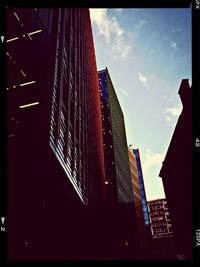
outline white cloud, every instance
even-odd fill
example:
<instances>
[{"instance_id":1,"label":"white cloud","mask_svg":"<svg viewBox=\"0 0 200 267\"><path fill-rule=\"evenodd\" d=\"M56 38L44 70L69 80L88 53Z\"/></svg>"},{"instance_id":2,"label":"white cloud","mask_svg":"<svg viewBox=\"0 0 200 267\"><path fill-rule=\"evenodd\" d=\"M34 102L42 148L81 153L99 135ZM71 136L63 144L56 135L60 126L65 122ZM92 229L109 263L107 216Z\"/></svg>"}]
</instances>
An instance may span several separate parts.
<instances>
[{"instance_id":1,"label":"white cloud","mask_svg":"<svg viewBox=\"0 0 200 267\"><path fill-rule=\"evenodd\" d=\"M98 30L101 36L105 37L106 41L109 42L111 31L110 24L107 18L107 10L105 9L90 9L90 16L92 24L94 22L98 26Z\"/></svg>"},{"instance_id":2,"label":"white cloud","mask_svg":"<svg viewBox=\"0 0 200 267\"><path fill-rule=\"evenodd\" d=\"M164 39L165 41L169 42L171 48L176 49L174 50L178 50L178 48L177 44L174 40L169 38L170 37L165 36Z\"/></svg>"},{"instance_id":3,"label":"white cloud","mask_svg":"<svg viewBox=\"0 0 200 267\"><path fill-rule=\"evenodd\" d=\"M173 28L171 32L174 34L175 33L183 31L182 30L182 28L180 27L178 27L174 29Z\"/></svg>"},{"instance_id":4,"label":"white cloud","mask_svg":"<svg viewBox=\"0 0 200 267\"><path fill-rule=\"evenodd\" d=\"M120 93L125 96L129 96L128 95L127 91L120 89L119 88Z\"/></svg>"},{"instance_id":5,"label":"white cloud","mask_svg":"<svg viewBox=\"0 0 200 267\"><path fill-rule=\"evenodd\" d=\"M180 114L182 110L182 107L179 103L178 105L171 107L169 107L165 108L165 113L167 114L166 119L167 122L171 122L178 118L178 117Z\"/></svg>"},{"instance_id":6,"label":"white cloud","mask_svg":"<svg viewBox=\"0 0 200 267\"><path fill-rule=\"evenodd\" d=\"M180 107L182 106L175 106L177 107L166 108L166 112L170 114L170 115L174 117L178 117L180 114L182 108Z\"/></svg>"},{"instance_id":7,"label":"white cloud","mask_svg":"<svg viewBox=\"0 0 200 267\"><path fill-rule=\"evenodd\" d=\"M125 42L124 37L125 36L121 36L117 38L116 38L112 45L112 51L114 54L115 56L115 54L120 55L121 58L125 58L129 53L131 50L131 45Z\"/></svg>"},{"instance_id":8,"label":"white cloud","mask_svg":"<svg viewBox=\"0 0 200 267\"><path fill-rule=\"evenodd\" d=\"M139 72L138 73L138 77L144 87L148 87L148 81L147 77L143 75Z\"/></svg>"},{"instance_id":9,"label":"white cloud","mask_svg":"<svg viewBox=\"0 0 200 267\"><path fill-rule=\"evenodd\" d=\"M143 20L139 20L139 24L138 22L139 27L143 27L147 22Z\"/></svg>"},{"instance_id":10,"label":"white cloud","mask_svg":"<svg viewBox=\"0 0 200 267\"><path fill-rule=\"evenodd\" d=\"M137 77L143 87L147 89L151 94L155 94L156 93L158 89L159 77L156 76L158 75L153 74L145 75L140 72L138 72L137 75Z\"/></svg>"},{"instance_id":11,"label":"white cloud","mask_svg":"<svg viewBox=\"0 0 200 267\"><path fill-rule=\"evenodd\" d=\"M171 43L171 47L175 49L178 49L177 44L177 43L172 41Z\"/></svg>"},{"instance_id":12,"label":"white cloud","mask_svg":"<svg viewBox=\"0 0 200 267\"><path fill-rule=\"evenodd\" d=\"M153 152L149 149L147 149L145 154L144 156L142 168L145 175L146 173L146 176L150 168L154 166L154 167L157 166L161 168L163 160L164 160L165 154L163 153L155 153Z\"/></svg>"},{"instance_id":13,"label":"white cloud","mask_svg":"<svg viewBox=\"0 0 200 267\"><path fill-rule=\"evenodd\" d=\"M144 76L139 72L138 71L138 75L141 82L146 83L147 83L147 78Z\"/></svg>"},{"instance_id":14,"label":"white cloud","mask_svg":"<svg viewBox=\"0 0 200 267\"><path fill-rule=\"evenodd\" d=\"M165 153L156 153L152 151L150 150L152 149L147 149L144 151L144 155L142 159L142 167L146 192L147 199L150 200L165 197L165 195L163 187L162 180L159 176L160 170L165 157Z\"/></svg>"},{"instance_id":15,"label":"white cloud","mask_svg":"<svg viewBox=\"0 0 200 267\"><path fill-rule=\"evenodd\" d=\"M120 14L122 13L123 9L121 8L116 8L115 11Z\"/></svg>"},{"instance_id":16,"label":"white cloud","mask_svg":"<svg viewBox=\"0 0 200 267\"><path fill-rule=\"evenodd\" d=\"M127 39L128 34L126 33L124 29L120 24L116 17L109 17L107 11L107 9L90 9L90 15L92 23L96 25L99 33L104 39L111 49L111 52L115 57L118 56L121 58L125 58L129 53L131 50L131 45L129 41ZM118 10L118 12L122 12L120 11Z\"/></svg>"},{"instance_id":17,"label":"white cloud","mask_svg":"<svg viewBox=\"0 0 200 267\"><path fill-rule=\"evenodd\" d=\"M166 122L168 122L168 123L173 121L173 118L171 116L167 115L166 118Z\"/></svg>"}]
</instances>

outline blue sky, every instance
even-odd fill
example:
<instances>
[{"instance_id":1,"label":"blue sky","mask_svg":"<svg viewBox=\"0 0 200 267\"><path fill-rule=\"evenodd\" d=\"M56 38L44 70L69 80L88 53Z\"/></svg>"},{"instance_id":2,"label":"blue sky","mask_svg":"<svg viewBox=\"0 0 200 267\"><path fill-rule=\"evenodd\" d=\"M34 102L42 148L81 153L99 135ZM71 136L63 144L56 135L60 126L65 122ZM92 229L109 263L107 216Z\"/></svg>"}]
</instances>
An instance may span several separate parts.
<instances>
[{"instance_id":1,"label":"blue sky","mask_svg":"<svg viewBox=\"0 0 200 267\"><path fill-rule=\"evenodd\" d=\"M139 148L142 163L147 199L151 200L164 197L164 193L161 179L158 175L168 148L177 120L182 108L181 102L178 93L179 86L183 78L188 78L191 85L191 74L191 8L183 9L145 9L90 9L97 65L98 70L108 68L109 72L125 117L127 140L128 145L132 144L135 148Z\"/></svg>"}]
</instances>

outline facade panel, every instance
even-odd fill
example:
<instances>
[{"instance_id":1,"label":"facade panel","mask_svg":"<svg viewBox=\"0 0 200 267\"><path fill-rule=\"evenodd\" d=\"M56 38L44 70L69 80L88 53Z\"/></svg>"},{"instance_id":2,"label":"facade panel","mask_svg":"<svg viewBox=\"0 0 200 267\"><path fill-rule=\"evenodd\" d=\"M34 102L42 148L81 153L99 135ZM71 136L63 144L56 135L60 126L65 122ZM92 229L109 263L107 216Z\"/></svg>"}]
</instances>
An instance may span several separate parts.
<instances>
[{"instance_id":1,"label":"facade panel","mask_svg":"<svg viewBox=\"0 0 200 267\"><path fill-rule=\"evenodd\" d=\"M101 97L103 103L101 107L102 114L105 108L109 110L109 117L111 121L111 127L108 132L112 137L113 147L112 149L114 153L114 162L116 174L117 179L116 179L118 195L118 201L121 203L134 202L134 199L132 189L130 170L128 156L127 147L127 143L125 130L124 117L116 94L110 77L107 69L98 72Z\"/></svg>"},{"instance_id":2,"label":"facade panel","mask_svg":"<svg viewBox=\"0 0 200 267\"><path fill-rule=\"evenodd\" d=\"M149 246L148 241L149 243L148 236L148 230L149 230L145 224L143 209L142 198L140 192L140 186L138 174L136 157L131 148L128 148L129 161L130 165L131 174L132 180L132 187L134 195L134 199L136 212L136 216L137 224L139 235L139 244L141 248L141 250L146 256L149 252Z\"/></svg>"},{"instance_id":3,"label":"facade panel","mask_svg":"<svg viewBox=\"0 0 200 267\"><path fill-rule=\"evenodd\" d=\"M133 152L136 158L137 168L138 176L139 180L140 192L142 202L143 210L144 215L145 225L149 225L149 219L147 207L147 203L145 190L143 176L142 168L140 158L139 149L132 149Z\"/></svg>"},{"instance_id":4,"label":"facade panel","mask_svg":"<svg viewBox=\"0 0 200 267\"><path fill-rule=\"evenodd\" d=\"M122 111L111 81L109 74L107 69L98 72L101 101L102 130L104 150L104 154L106 178L105 182L106 186L107 207L106 210L106 225L105 232L107 237L106 246L110 256L113 259L136 259L141 258L141 250L139 244L138 246L139 240L138 229L136 221L136 213L132 185L129 162L127 147L124 119Z\"/></svg>"},{"instance_id":5,"label":"facade panel","mask_svg":"<svg viewBox=\"0 0 200 267\"><path fill-rule=\"evenodd\" d=\"M97 247L102 246L99 236L94 241L90 234L97 226L94 222L94 215L88 211L104 205L105 193L105 179L100 102L99 89L90 18L88 9L39 9L35 8L25 9L17 9L7 8L7 129L8 133L7 146L8 204L8 257L12 260L44 260L94 258L98 253ZM102 229L98 226L100 234Z\"/></svg>"},{"instance_id":6,"label":"facade panel","mask_svg":"<svg viewBox=\"0 0 200 267\"><path fill-rule=\"evenodd\" d=\"M95 182L92 174L96 173L96 176L104 178L103 161L102 138L99 133L101 130L99 123L101 119L99 107L100 103L99 91L95 58L90 21L88 10L75 10L71 9L61 10L60 8L58 17L55 64L52 103L50 133L50 145L53 150L82 201L87 205L95 199L98 189L103 186L104 180L100 181L97 177ZM93 161L94 151L96 151L96 161Z\"/></svg>"}]
</instances>

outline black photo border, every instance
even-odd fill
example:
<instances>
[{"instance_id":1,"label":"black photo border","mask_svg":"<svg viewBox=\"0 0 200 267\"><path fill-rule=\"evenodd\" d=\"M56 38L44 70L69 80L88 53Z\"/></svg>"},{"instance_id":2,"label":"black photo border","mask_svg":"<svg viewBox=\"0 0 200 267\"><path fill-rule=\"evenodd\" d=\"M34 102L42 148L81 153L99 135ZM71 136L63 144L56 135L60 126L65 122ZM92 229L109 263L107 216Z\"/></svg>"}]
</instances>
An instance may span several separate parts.
<instances>
[{"instance_id":1,"label":"black photo border","mask_svg":"<svg viewBox=\"0 0 200 267\"><path fill-rule=\"evenodd\" d=\"M200 141L200 134L199 123L200 125L199 112L200 100L199 95L200 85L199 87L200 65L199 55L200 47L200 39L198 38L200 30L200 0L116 0L85 0L81 1L73 0L70 1L66 0L51 0L47 1L43 0L29 0L26 2L10 0L4 0L0 5L0 58L1 70L0 77L1 81L0 98L0 151L1 155L0 162L0 217L5 217L5 222L3 226L0 220L1 227L5 227L5 231L1 228L0 235L0 258L2 265L25 266L40 266L44 264L52 266L84 264L88 266L109 265L125 265L146 266L150 265L159 266L186 266L195 265L200 266L200 245L198 245L197 235L198 229L200 232L200 182L199 184L200 174L199 168L200 164L200 146L198 145ZM46 8L63 7L102 8L189 8L192 4L192 69L193 119L193 137L192 141L193 157L193 258L192 262L188 261L158 261L101 261L73 262L69 261L61 262L7 262L7 231L6 226L7 222L7 204L6 197L7 199L6 160L6 77L6 44L5 40L6 34L6 7L29 8L37 7ZM184 241L184 232L183 234L183 243Z\"/></svg>"}]
</instances>

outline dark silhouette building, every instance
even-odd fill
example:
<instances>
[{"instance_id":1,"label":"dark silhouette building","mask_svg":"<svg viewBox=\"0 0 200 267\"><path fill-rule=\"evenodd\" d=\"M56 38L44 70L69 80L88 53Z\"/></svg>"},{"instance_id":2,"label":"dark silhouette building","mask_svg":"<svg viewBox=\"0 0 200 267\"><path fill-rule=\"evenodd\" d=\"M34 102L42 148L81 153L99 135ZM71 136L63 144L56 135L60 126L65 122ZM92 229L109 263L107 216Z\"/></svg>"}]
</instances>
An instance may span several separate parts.
<instances>
[{"instance_id":1,"label":"dark silhouette building","mask_svg":"<svg viewBox=\"0 0 200 267\"><path fill-rule=\"evenodd\" d=\"M8 206L8 260L56 260L97 258L101 253L103 246L103 234L104 219L101 213L105 204L105 180L103 150L101 118L99 89L90 18L88 9L17 9L7 8L7 130L8 134L7 145ZM98 207L98 216L94 212Z\"/></svg>"},{"instance_id":2,"label":"dark silhouette building","mask_svg":"<svg viewBox=\"0 0 200 267\"><path fill-rule=\"evenodd\" d=\"M134 197L133 193L129 162L125 129L123 112L122 111L107 68L98 72L100 90L101 102L102 129L104 152L105 166L106 180L107 212L106 218L108 223L107 228L107 236L111 239L107 242L112 259L135 259L140 257L140 246L137 244L139 239L136 219Z\"/></svg>"},{"instance_id":3,"label":"dark silhouette building","mask_svg":"<svg viewBox=\"0 0 200 267\"><path fill-rule=\"evenodd\" d=\"M180 96L183 108L176 125L170 144L159 175L162 178L167 201L172 223L175 242L175 247L177 255L177 258L184 259L192 259L192 90L190 87L188 79L183 79L178 92Z\"/></svg>"},{"instance_id":4,"label":"dark silhouette building","mask_svg":"<svg viewBox=\"0 0 200 267\"><path fill-rule=\"evenodd\" d=\"M150 222L150 225L152 237L153 250L154 258L157 259L175 259L174 241L173 236L172 226L168 209L166 199L155 199L157 200L148 201L148 206Z\"/></svg>"}]
</instances>

